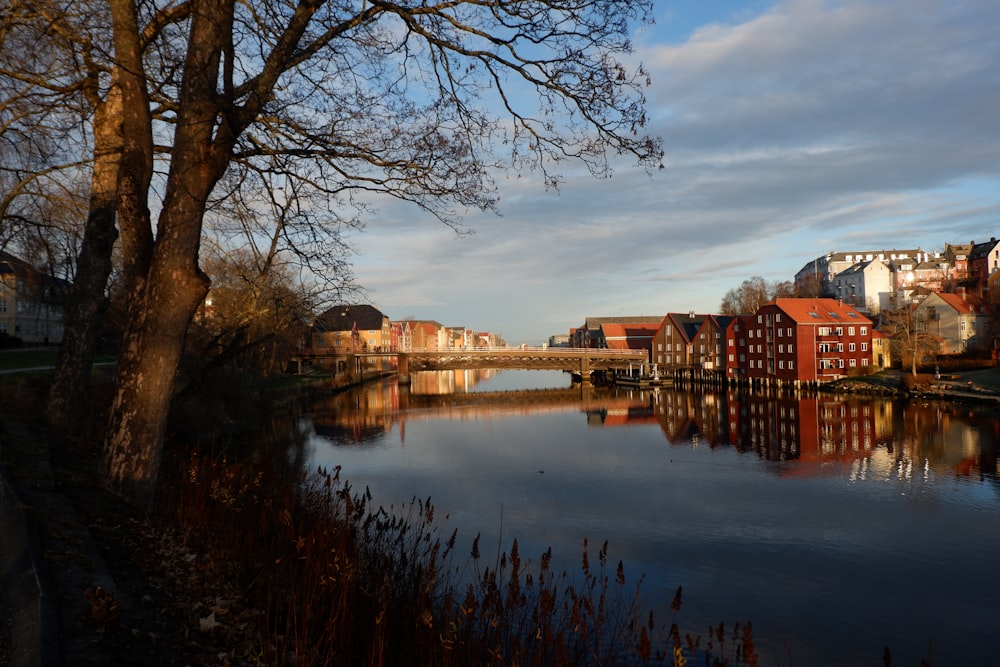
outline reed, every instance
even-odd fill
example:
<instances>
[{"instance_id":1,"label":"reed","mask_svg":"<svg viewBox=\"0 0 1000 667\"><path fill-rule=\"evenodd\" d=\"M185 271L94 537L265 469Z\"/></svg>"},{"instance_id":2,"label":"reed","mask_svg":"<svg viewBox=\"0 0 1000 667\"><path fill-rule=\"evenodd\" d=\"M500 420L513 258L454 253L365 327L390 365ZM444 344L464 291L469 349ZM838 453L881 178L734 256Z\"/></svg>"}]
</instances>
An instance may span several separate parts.
<instances>
[{"instance_id":1,"label":"reed","mask_svg":"<svg viewBox=\"0 0 1000 667\"><path fill-rule=\"evenodd\" d=\"M456 533L441 535L431 499L414 499L404 507L378 507L367 489L358 492L340 478L340 470L319 470L307 476L292 474L286 466L273 465L266 459L243 461L192 453L161 499L163 512L171 513L188 548L201 552L206 562L225 564L217 575L228 577L244 608L254 610L255 644L242 658L270 665L494 665L498 666L641 665L757 665L751 625L738 626L728 635L722 624L709 629L705 639L679 631L681 590L676 591L669 623L659 624L642 605L642 577L630 585L622 562L609 562L607 542L595 550L584 541L579 573L553 572L551 549L534 561L523 559L517 541L486 563L476 536L468 553L458 553Z\"/></svg>"}]
</instances>

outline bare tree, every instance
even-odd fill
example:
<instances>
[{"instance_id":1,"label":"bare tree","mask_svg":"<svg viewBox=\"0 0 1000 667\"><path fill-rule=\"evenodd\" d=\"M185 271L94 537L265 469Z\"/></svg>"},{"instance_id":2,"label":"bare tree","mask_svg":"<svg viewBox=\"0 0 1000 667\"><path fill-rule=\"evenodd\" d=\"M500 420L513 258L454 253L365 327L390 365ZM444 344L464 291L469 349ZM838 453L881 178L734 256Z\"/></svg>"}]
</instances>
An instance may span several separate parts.
<instances>
[{"instance_id":1,"label":"bare tree","mask_svg":"<svg viewBox=\"0 0 1000 667\"><path fill-rule=\"evenodd\" d=\"M769 283L761 276L754 276L741 283L739 287L732 288L726 292L720 304L720 314L729 315L750 314L755 312L762 305L776 298L785 298L794 295L794 285L789 281L776 281Z\"/></svg>"},{"instance_id":2,"label":"bare tree","mask_svg":"<svg viewBox=\"0 0 1000 667\"><path fill-rule=\"evenodd\" d=\"M111 270L112 252L117 235L115 215L119 160L124 137L121 130L122 101L111 54L111 30L105 5L82 0L63 4L55 0L34 0L30 2L12 2L0 11L0 106L5 114L1 128L5 158L4 163L0 221L3 229L26 237L41 221L36 217L23 217L20 230L11 230L15 213L60 206L69 211L70 196L77 196L74 233L76 253L65 269L73 275L72 293L66 308L67 324L48 407L50 420L70 432L82 406L98 334L107 304L106 291Z\"/></svg>"},{"instance_id":3,"label":"bare tree","mask_svg":"<svg viewBox=\"0 0 1000 667\"><path fill-rule=\"evenodd\" d=\"M464 208L491 209L498 199L491 175L498 169L533 169L551 187L560 183L554 166L567 159L583 162L596 176L608 176L611 156L627 155L652 168L663 155L658 141L645 135L644 70L626 66L618 57L630 50L628 35L633 23L650 18L653 3L610 0L515 0L403 3L306 0L291 3L221 0L150 1L114 0L88 8L86 19L63 10L53 26L86 37L77 50L95 129L92 201L81 257L108 258L107 196L112 193L123 258L121 277L129 306L114 399L104 445L105 472L110 490L147 509L154 494L167 411L188 327L210 286L199 264L205 209L249 173L276 175L286 192L326 199L325 209L310 209L309 223L294 231L317 238L359 220L375 197L386 196L411 203L456 226ZM107 286L88 281L78 299L98 304ZM92 310L74 319L82 332L95 315ZM84 353L66 346L66 365ZM281 242L300 247L286 226ZM151 209L158 212L154 231Z\"/></svg>"},{"instance_id":4,"label":"bare tree","mask_svg":"<svg viewBox=\"0 0 1000 667\"><path fill-rule=\"evenodd\" d=\"M904 367L909 363L911 374L916 377L919 365L930 361L940 352L941 339L927 330L926 321L919 317L916 308L912 305L908 304L894 309L881 311L881 330L888 332L893 345L893 355L901 360Z\"/></svg>"}]
</instances>

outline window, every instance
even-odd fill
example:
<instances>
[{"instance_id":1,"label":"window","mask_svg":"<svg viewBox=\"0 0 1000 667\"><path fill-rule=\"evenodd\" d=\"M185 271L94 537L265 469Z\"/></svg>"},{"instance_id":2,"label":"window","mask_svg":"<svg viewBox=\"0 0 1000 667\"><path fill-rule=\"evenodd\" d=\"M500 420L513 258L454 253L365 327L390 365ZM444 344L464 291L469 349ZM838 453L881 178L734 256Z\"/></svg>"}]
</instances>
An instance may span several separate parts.
<instances>
[{"instance_id":1,"label":"window","mask_svg":"<svg viewBox=\"0 0 1000 667\"><path fill-rule=\"evenodd\" d=\"M791 344L789 344L787 349L790 354L794 352L793 345Z\"/></svg>"},{"instance_id":2,"label":"window","mask_svg":"<svg viewBox=\"0 0 1000 667\"><path fill-rule=\"evenodd\" d=\"M662 343L658 343L658 352L662 352L663 350L663 345Z\"/></svg>"},{"instance_id":3,"label":"window","mask_svg":"<svg viewBox=\"0 0 1000 667\"><path fill-rule=\"evenodd\" d=\"M783 370L784 368L784 361L780 360L779 360L778 364L778 368Z\"/></svg>"},{"instance_id":4,"label":"window","mask_svg":"<svg viewBox=\"0 0 1000 667\"><path fill-rule=\"evenodd\" d=\"M869 359L865 358L863 358L862 361L862 366L868 366L869 364Z\"/></svg>"},{"instance_id":5,"label":"window","mask_svg":"<svg viewBox=\"0 0 1000 667\"><path fill-rule=\"evenodd\" d=\"M849 352L855 352L856 348L856 346L854 342L850 342L852 343L849 343Z\"/></svg>"},{"instance_id":6,"label":"window","mask_svg":"<svg viewBox=\"0 0 1000 667\"><path fill-rule=\"evenodd\" d=\"M779 313L775 315L775 322L780 322L781 320L781 314Z\"/></svg>"},{"instance_id":7,"label":"window","mask_svg":"<svg viewBox=\"0 0 1000 667\"><path fill-rule=\"evenodd\" d=\"M852 367L856 367L856 362L858 361L854 358L851 358L849 361L849 366Z\"/></svg>"},{"instance_id":8,"label":"window","mask_svg":"<svg viewBox=\"0 0 1000 667\"><path fill-rule=\"evenodd\" d=\"M728 357L728 361L730 362L734 362L735 358L734 360L735 355L733 354L729 354Z\"/></svg>"},{"instance_id":9,"label":"window","mask_svg":"<svg viewBox=\"0 0 1000 667\"><path fill-rule=\"evenodd\" d=\"M0 313L6 313L8 309L8 305L7 300L6 298L2 298L1 300L0 298Z\"/></svg>"},{"instance_id":10,"label":"window","mask_svg":"<svg viewBox=\"0 0 1000 667\"><path fill-rule=\"evenodd\" d=\"M793 334L793 330L792 328L788 328L787 331L787 336L791 337Z\"/></svg>"},{"instance_id":11,"label":"window","mask_svg":"<svg viewBox=\"0 0 1000 667\"><path fill-rule=\"evenodd\" d=\"M839 336L843 336L843 328L841 327L837 327L836 330L836 335Z\"/></svg>"},{"instance_id":12,"label":"window","mask_svg":"<svg viewBox=\"0 0 1000 667\"><path fill-rule=\"evenodd\" d=\"M862 336L866 336L867 334L867 327L861 327L860 330L860 335Z\"/></svg>"},{"instance_id":13,"label":"window","mask_svg":"<svg viewBox=\"0 0 1000 667\"><path fill-rule=\"evenodd\" d=\"M791 359L788 363L788 368L790 369L794 369L794 361L791 361Z\"/></svg>"},{"instance_id":14,"label":"window","mask_svg":"<svg viewBox=\"0 0 1000 667\"><path fill-rule=\"evenodd\" d=\"M757 322L759 323L763 323L763 317L762 315L758 315L757 318Z\"/></svg>"},{"instance_id":15,"label":"window","mask_svg":"<svg viewBox=\"0 0 1000 667\"><path fill-rule=\"evenodd\" d=\"M863 352L867 352L868 350L868 343L866 342L862 342L861 345L861 351Z\"/></svg>"},{"instance_id":16,"label":"window","mask_svg":"<svg viewBox=\"0 0 1000 667\"><path fill-rule=\"evenodd\" d=\"M778 352L780 353L784 353L784 346L783 344L779 344L778 347Z\"/></svg>"},{"instance_id":17,"label":"window","mask_svg":"<svg viewBox=\"0 0 1000 667\"><path fill-rule=\"evenodd\" d=\"M967 321L963 319L960 323L960 328L962 332L966 331L967 325Z\"/></svg>"},{"instance_id":18,"label":"window","mask_svg":"<svg viewBox=\"0 0 1000 667\"><path fill-rule=\"evenodd\" d=\"M848 335L850 336L854 336L855 334L855 327L851 326L853 327L848 327Z\"/></svg>"},{"instance_id":19,"label":"window","mask_svg":"<svg viewBox=\"0 0 1000 667\"><path fill-rule=\"evenodd\" d=\"M817 327L817 335L822 336L827 336L831 335L831 327Z\"/></svg>"},{"instance_id":20,"label":"window","mask_svg":"<svg viewBox=\"0 0 1000 667\"><path fill-rule=\"evenodd\" d=\"M734 347L735 345L735 339L729 337L728 342L729 347Z\"/></svg>"}]
</instances>

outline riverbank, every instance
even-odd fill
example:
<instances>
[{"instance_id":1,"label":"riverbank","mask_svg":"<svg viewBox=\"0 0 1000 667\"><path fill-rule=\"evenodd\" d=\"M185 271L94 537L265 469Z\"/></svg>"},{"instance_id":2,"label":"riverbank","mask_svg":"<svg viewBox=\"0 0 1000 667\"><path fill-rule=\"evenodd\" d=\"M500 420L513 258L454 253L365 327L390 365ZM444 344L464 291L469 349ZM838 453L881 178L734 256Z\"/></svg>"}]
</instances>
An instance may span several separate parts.
<instances>
[{"instance_id":1,"label":"riverbank","mask_svg":"<svg viewBox=\"0 0 1000 667\"><path fill-rule=\"evenodd\" d=\"M851 394L939 398L949 400L1000 403L1000 367L987 368L944 374L939 377L925 375L908 387L907 379L912 375L898 370L890 370L871 375L847 378L821 386L821 390L834 393Z\"/></svg>"}]
</instances>

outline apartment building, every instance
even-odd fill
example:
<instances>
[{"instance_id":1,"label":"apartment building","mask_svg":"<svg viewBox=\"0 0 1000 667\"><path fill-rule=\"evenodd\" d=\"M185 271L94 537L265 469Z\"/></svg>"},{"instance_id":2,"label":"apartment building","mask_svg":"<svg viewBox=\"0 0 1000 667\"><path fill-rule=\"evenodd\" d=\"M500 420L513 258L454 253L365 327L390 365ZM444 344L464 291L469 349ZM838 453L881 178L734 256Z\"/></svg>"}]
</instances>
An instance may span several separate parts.
<instances>
[{"instance_id":1,"label":"apartment building","mask_svg":"<svg viewBox=\"0 0 1000 667\"><path fill-rule=\"evenodd\" d=\"M869 369L872 359L872 321L850 306L835 299L813 298L781 298L765 304L752 315L744 317L747 377L753 380L781 383L826 382L841 378L852 372L861 372Z\"/></svg>"}]
</instances>

